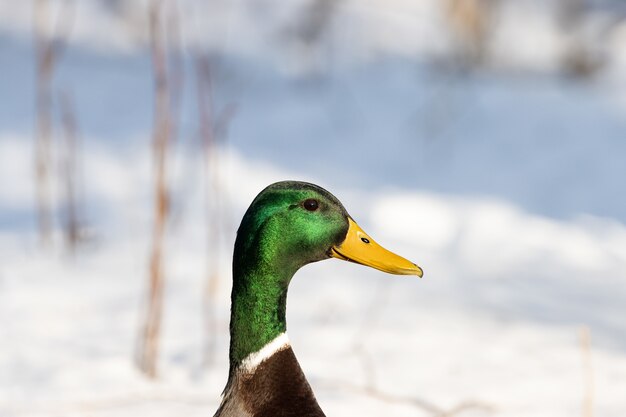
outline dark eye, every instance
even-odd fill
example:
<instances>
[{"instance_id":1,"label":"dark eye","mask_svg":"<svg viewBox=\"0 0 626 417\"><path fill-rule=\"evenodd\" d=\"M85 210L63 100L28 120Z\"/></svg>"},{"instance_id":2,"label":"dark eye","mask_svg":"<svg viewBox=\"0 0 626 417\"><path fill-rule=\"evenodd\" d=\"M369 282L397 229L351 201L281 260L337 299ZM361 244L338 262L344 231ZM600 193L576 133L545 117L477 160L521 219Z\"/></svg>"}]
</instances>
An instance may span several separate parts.
<instances>
[{"instance_id":1,"label":"dark eye","mask_svg":"<svg viewBox=\"0 0 626 417\"><path fill-rule=\"evenodd\" d=\"M303 206L306 210L311 211L316 211L319 207L319 202L315 199L308 199L303 202Z\"/></svg>"}]
</instances>

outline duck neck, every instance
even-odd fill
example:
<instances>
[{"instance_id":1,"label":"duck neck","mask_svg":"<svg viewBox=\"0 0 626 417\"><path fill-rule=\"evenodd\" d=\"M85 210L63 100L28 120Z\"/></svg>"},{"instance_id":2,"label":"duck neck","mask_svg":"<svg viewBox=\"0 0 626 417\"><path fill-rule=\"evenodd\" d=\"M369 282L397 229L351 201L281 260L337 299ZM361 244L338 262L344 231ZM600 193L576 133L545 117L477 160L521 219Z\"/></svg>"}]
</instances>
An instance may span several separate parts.
<instances>
[{"instance_id":1,"label":"duck neck","mask_svg":"<svg viewBox=\"0 0 626 417\"><path fill-rule=\"evenodd\" d=\"M240 366L243 361L286 332L286 302L288 285L293 273L272 271L262 267L235 267L233 269L233 287L231 296L230 349L230 367L231 373Z\"/></svg>"}]
</instances>

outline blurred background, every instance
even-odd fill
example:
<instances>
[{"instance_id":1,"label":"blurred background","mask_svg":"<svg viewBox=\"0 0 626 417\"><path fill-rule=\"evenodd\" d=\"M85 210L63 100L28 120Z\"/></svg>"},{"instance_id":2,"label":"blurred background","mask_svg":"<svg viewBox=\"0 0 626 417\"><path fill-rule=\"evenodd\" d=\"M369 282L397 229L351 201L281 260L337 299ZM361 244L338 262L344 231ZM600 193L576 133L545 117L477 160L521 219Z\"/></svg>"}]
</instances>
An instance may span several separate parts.
<instances>
[{"instance_id":1,"label":"blurred background","mask_svg":"<svg viewBox=\"0 0 626 417\"><path fill-rule=\"evenodd\" d=\"M335 260L307 266L292 280L288 309L289 339L327 415L395 416L624 417L626 406L626 6L623 0L142 0L38 0L15 2L0 0L0 416L205 416L214 413L227 378L231 251L238 222L254 196L269 183L287 178L314 182L333 192L357 221L383 245L420 264L426 272L422 280L393 276Z\"/></svg>"}]
</instances>

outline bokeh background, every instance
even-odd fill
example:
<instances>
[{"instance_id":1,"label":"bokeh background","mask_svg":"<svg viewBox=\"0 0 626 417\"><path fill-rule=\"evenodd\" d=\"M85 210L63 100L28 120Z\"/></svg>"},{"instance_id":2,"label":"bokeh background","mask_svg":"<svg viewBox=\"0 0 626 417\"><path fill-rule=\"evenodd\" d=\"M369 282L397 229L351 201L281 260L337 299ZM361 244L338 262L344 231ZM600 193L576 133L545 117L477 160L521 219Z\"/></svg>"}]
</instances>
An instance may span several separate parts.
<instances>
[{"instance_id":1,"label":"bokeh background","mask_svg":"<svg viewBox=\"0 0 626 417\"><path fill-rule=\"evenodd\" d=\"M317 183L335 193L361 226L385 246L419 263L426 272L422 280L393 276L334 260L305 267L292 282L288 307L289 338L327 415L395 416L624 417L626 407L626 2L619 0L149 0L128 2L119 0L1 1L0 6L0 416L207 416L216 410L227 375L231 249L240 217L256 194L271 182L290 178Z\"/></svg>"}]
</instances>

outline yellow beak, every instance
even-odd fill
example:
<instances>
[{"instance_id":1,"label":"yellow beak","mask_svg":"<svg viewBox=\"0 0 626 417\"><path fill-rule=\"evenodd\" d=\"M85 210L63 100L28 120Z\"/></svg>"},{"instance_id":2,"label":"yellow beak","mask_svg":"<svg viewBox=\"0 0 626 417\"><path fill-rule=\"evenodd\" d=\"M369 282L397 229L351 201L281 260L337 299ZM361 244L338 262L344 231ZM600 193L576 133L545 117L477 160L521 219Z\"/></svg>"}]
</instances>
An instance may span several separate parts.
<instances>
[{"instance_id":1,"label":"yellow beak","mask_svg":"<svg viewBox=\"0 0 626 417\"><path fill-rule=\"evenodd\" d=\"M332 247L330 253L332 257L353 262L371 267L388 273L400 275L416 275L422 278L423 272L420 267L406 259L387 250L378 244L368 235L349 217L349 228L345 239L340 245Z\"/></svg>"}]
</instances>

